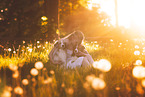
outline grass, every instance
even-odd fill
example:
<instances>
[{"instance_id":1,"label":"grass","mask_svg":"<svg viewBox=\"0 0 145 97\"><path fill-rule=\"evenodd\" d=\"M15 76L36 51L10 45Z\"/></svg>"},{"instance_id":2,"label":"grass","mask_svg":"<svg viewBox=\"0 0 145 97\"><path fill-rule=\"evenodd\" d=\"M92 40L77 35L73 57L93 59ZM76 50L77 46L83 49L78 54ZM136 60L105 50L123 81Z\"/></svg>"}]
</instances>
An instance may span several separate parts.
<instances>
[{"instance_id":1,"label":"grass","mask_svg":"<svg viewBox=\"0 0 145 97\"><path fill-rule=\"evenodd\" d=\"M122 41L112 40L107 40L109 41L104 41L84 42L84 44L89 53L91 54L95 61L99 61L101 59L105 59L110 62L112 67L110 71L104 72L94 67L89 68L85 68L81 67L82 68L69 69L61 68L57 65L55 66L50 64L49 60L48 55L53 46L53 43L37 41L34 43L26 43L25 41L15 49L14 45L11 49L9 46L3 48L3 53L0 57L0 68L1 66L0 75L1 73L0 80L1 78L0 85L0 95L3 96L7 95L7 97L36 97L94 97L132 97L136 96L141 97L145 96L144 91L145 89L143 84L141 83L144 78L134 78L132 72L135 66L134 64L136 60L142 60L142 66L144 66L145 60L144 49L145 45L144 45L143 41L138 41L126 40ZM44 64L38 64L44 66L41 68L36 66L36 62L41 62ZM140 51L140 53L134 54L135 51ZM31 72L32 68L35 68L35 71ZM98 88L98 85L103 87ZM24 81L23 83L23 79L27 79ZM98 78L101 82L97 80ZM105 86L103 86L105 82Z\"/></svg>"}]
</instances>

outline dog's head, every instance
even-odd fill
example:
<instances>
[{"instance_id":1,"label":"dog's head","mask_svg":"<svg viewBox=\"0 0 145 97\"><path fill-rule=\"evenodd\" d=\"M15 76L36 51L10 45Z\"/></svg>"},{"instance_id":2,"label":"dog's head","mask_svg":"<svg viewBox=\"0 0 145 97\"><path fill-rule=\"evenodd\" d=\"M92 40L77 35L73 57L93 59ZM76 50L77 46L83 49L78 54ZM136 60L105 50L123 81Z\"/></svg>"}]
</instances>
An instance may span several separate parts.
<instances>
[{"instance_id":1,"label":"dog's head","mask_svg":"<svg viewBox=\"0 0 145 97\"><path fill-rule=\"evenodd\" d=\"M55 43L58 45L58 48L63 49L65 49L67 44L68 44L66 39L63 39L63 38L59 40Z\"/></svg>"}]
</instances>

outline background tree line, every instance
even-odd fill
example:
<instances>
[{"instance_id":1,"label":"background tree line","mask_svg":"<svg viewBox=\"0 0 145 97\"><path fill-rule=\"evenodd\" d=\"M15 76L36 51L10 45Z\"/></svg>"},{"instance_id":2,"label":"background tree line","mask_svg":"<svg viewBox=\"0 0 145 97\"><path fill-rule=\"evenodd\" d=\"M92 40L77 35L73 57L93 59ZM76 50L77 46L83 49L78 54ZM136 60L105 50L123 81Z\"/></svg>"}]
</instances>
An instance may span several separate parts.
<instances>
[{"instance_id":1,"label":"background tree line","mask_svg":"<svg viewBox=\"0 0 145 97\"><path fill-rule=\"evenodd\" d=\"M36 38L34 39L41 38L47 38L45 39L51 40L57 38L58 36L56 32L58 28L61 37L75 30L80 30L84 32L85 36L91 37L100 36L109 36L114 34L114 29L112 25L110 23L110 18L104 13L99 11L100 7L94 7L93 10L89 10L80 4L80 0L29 0L10 0L12 1L7 0L4 0L0 1L0 11L1 9L0 16L0 38ZM40 18L45 15L48 19L44 21Z\"/></svg>"}]
</instances>

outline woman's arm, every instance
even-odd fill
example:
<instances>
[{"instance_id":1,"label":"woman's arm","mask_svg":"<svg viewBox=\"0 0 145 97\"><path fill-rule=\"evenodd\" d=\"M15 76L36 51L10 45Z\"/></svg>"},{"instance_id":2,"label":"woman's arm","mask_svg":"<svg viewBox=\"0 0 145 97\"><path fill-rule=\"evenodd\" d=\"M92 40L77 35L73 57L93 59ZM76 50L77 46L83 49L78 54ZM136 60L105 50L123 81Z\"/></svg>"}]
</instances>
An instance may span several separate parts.
<instances>
[{"instance_id":1,"label":"woman's arm","mask_svg":"<svg viewBox=\"0 0 145 97\"><path fill-rule=\"evenodd\" d=\"M50 50L49 56L49 60L54 64L61 64L63 62L59 61L55 61L54 59L54 55L56 52L57 50L58 52L58 44L55 44L51 51Z\"/></svg>"}]
</instances>

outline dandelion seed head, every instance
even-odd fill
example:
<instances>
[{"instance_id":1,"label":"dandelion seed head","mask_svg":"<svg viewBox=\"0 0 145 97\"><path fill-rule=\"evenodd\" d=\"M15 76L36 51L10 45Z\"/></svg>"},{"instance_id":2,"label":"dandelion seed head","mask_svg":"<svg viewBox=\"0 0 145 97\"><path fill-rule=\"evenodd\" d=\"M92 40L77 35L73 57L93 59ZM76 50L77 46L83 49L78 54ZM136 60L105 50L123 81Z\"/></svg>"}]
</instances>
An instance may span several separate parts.
<instances>
[{"instance_id":1,"label":"dandelion seed head","mask_svg":"<svg viewBox=\"0 0 145 97\"><path fill-rule=\"evenodd\" d=\"M134 51L134 55L140 55L140 51L136 50L138 51Z\"/></svg>"},{"instance_id":2,"label":"dandelion seed head","mask_svg":"<svg viewBox=\"0 0 145 97\"><path fill-rule=\"evenodd\" d=\"M38 70L34 68L33 67L30 71L30 74L34 76L37 76L38 74Z\"/></svg>"},{"instance_id":3,"label":"dandelion seed head","mask_svg":"<svg viewBox=\"0 0 145 97\"><path fill-rule=\"evenodd\" d=\"M135 49L139 49L139 46L137 45L135 45Z\"/></svg>"},{"instance_id":4,"label":"dandelion seed head","mask_svg":"<svg viewBox=\"0 0 145 97\"><path fill-rule=\"evenodd\" d=\"M14 92L17 94L22 95L23 93L23 89L20 87L18 86L14 88Z\"/></svg>"},{"instance_id":5,"label":"dandelion seed head","mask_svg":"<svg viewBox=\"0 0 145 97\"><path fill-rule=\"evenodd\" d=\"M54 75L52 74L56 73L52 70L50 70L50 74Z\"/></svg>"},{"instance_id":6,"label":"dandelion seed head","mask_svg":"<svg viewBox=\"0 0 145 97\"><path fill-rule=\"evenodd\" d=\"M106 72L110 71L111 67L111 63L107 60L106 59L102 59L97 62L96 60L93 64L93 67L100 70L104 72Z\"/></svg>"},{"instance_id":7,"label":"dandelion seed head","mask_svg":"<svg viewBox=\"0 0 145 97\"><path fill-rule=\"evenodd\" d=\"M69 95L72 95L74 92L73 88L68 88L67 92L68 92Z\"/></svg>"},{"instance_id":8,"label":"dandelion seed head","mask_svg":"<svg viewBox=\"0 0 145 97\"><path fill-rule=\"evenodd\" d=\"M142 85L145 89L145 80L144 78L141 82Z\"/></svg>"},{"instance_id":9,"label":"dandelion seed head","mask_svg":"<svg viewBox=\"0 0 145 97\"><path fill-rule=\"evenodd\" d=\"M23 79L22 82L23 85L28 85L29 82L28 79Z\"/></svg>"},{"instance_id":10,"label":"dandelion seed head","mask_svg":"<svg viewBox=\"0 0 145 97\"><path fill-rule=\"evenodd\" d=\"M39 70L43 68L43 63L39 61L40 62L36 62L35 64L35 68Z\"/></svg>"},{"instance_id":11,"label":"dandelion seed head","mask_svg":"<svg viewBox=\"0 0 145 97\"><path fill-rule=\"evenodd\" d=\"M137 78L144 78L145 76L145 67L141 66L136 66L134 67L132 72L134 77Z\"/></svg>"},{"instance_id":12,"label":"dandelion seed head","mask_svg":"<svg viewBox=\"0 0 145 97\"><path fill-rule=\"evenodd\" d=\"M13 71L16 71L18 68L19 67L13 64L9 64L9 69Z\"/></svg>"},{"instance_id":13,"label":"dandelion seed head","mask_svg":"<svg viewBox=\"0 0 145 97\"><path fill-rule=\"evenodd\" d=\"M12 75L13 78L18 78L19 74L18 70L17 72L16 70Z\"/></svg>"},{"instance_id":14,"label":"dandelion seed head","mask_svg":"<svg viewBox=\"0 0 145 97\"><path fill-rule=\"evenodd\" d=\"M6 90L4 90L3 95L2 93L1 97L11 97L11 92Z\"/></svg>"},{"instance_id":15,"label":"dandelion seed head","mask_svg":"<svg viewBox=\"0 0 145 97\"><path fill-rule=\"evenodd\" d=\"M135 65L142 65L142 61L140 60L136 60Z\"/></svg>"},{"instance_id":16,"label":"dandelion seed head","mask_svg":"<svg viewBox=\"0 0 145 97\"><path fill-rule=\"evenodd\" d=\"M94 80L93 78L92 84L91 84L93 89L97 90L101 90L105 88L106 84L105 84L104 80L103 80L99 78L95 78Z\"/></svg>"}]
</instances>

